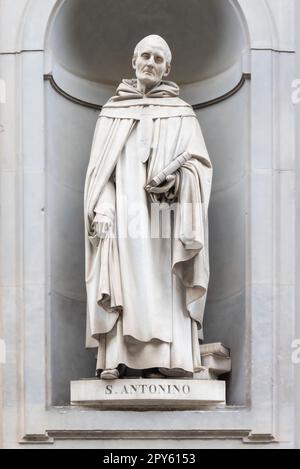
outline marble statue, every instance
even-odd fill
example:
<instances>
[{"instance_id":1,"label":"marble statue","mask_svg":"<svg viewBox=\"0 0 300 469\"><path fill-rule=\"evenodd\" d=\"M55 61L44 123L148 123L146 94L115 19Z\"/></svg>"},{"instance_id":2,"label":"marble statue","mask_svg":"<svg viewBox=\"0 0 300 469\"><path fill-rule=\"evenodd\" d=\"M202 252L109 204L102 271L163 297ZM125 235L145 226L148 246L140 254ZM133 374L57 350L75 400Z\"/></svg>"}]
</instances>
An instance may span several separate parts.
<instances>
[{"instance_id":1,"label":"marble statue","mask_svg":"<svg viewBox=\"0 0 300 469\"><path fill-rule=\"evenodd\" d=\"M115 379L123 377L127 369L140 370L143 377L188 377L201 370L199 331L202 327L209 276L208 235L208 207L211 193L212 167L199 124L192 107L179 98L179 86L165 79L170 74L172 56L168 44L160 36L152 35L143 39L136 47L132 63L137 79L124 79L113 96L104 106L100 114L95 131L85 185L86 279L88 305L87 318L87 347L98 347L97 376L103 379Z\"/></svg>"}]
</instances>

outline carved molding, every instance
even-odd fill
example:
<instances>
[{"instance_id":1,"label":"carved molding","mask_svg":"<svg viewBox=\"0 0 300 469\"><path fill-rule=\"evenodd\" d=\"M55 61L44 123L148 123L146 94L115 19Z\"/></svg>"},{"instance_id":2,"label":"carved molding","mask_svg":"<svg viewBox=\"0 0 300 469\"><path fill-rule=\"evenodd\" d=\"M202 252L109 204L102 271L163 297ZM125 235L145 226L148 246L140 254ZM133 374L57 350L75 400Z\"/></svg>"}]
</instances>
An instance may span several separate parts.
<instances>
[{"instance_id":1,"label":"carved molding","mask_svg":"<svg viewBox=\"0 0 300 469\"><path fill-rule=\"evenodd\" d=\"M54 78L52 74L48 74L44 75L44 80L49 82L54 90L66 99L72 102L82 106L100 111L102 108L102 106L98 104L88 102L75 97L63 90L57 83Z\"/></svg>"},{"instance_id":2,"label":"carved molding","mask_svg":"<svg viewBox=\"0 0 300 469\"><path fill-rule=\"evenodd\" d=\"M251 74L249 73L244 73L241 78L238 84L232 89L225 94L221 96L211 100L201 103L194 105L193 104L193 109L196 110L203 109L222 102L228 99L233 96L243 87L247 80L251 80Z\"/></svg>"},{"instance_id":3,"label":"carved molding","mask_svg":"<svg viewBox=\"0 0 300 469\"><path fill-rule=\"evenodd\" d=\"M255 434L250 430L50 430L42 434L31 434L25 435L19 443L25 445L45 444L50 445L54 444L56 440L79 440L83 441L94 440L164 440L170 439L175 440L239 440L246 444L268 444L277 443L276 438L271 434Z\"/></svg>"},{"instance_id":4,"label":"carved molding","mask_svg":"<svg viewBox=\"0 0 300 469\"><path fill-rule=\"evenodd\" d=\"M85 107L101 111L102 107L100 104L93 103L82 100L68 93L61 88L57 83L52 74L44 74L44 80L49 82L52 87L55 91L66 99L72 102ZM237 93L244 85L246 81L251 79L251 74L244 73L241 78L238 84L232 89L223 95L208 101L193 105L193 110L198 110L203 109L222 102L228 99Z\"/></svg>"}]
</instances>

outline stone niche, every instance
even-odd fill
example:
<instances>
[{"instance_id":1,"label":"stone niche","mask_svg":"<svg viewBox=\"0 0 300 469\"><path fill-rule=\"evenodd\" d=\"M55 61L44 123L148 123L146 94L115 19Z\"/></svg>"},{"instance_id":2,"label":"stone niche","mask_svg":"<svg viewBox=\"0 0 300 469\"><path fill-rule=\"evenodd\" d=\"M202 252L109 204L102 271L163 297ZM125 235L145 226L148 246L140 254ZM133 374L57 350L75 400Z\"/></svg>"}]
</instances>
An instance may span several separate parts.
<instances>
[{"instance_id":1,"label":"stone niche","mask_svg":"<svg viewBox=\"0 0 300 469\"><path fill-rule=\"evenodd\" d=\"M195 107L214 167L213 193L210 209L210 243L211 279L206 312L204 342L222 342L232 350L232 372L227 378L227 404L246 405L249 385L247 376L248 342L245 295L246 289L245 259L246 255L246 204L248 189L248 177L250 110L250 84L248 70L248 49L247 40L233 2L216 0L195 0L187 2L180 0L88 0L65 0L57 11L48 34L46 45L46 73L45 78L48 223L49 296L50 358L50 375L52 405L70 405L69 389L71 380L93 377L95 365L95 352L85 349L85 326L86 302L84 270L83 188L87 164L99 108L110 97L121 78L132 77L131 58L135 44L147 34L160 34L168 41L174 53L171 79L176 80L182 90L181 96Z\"/></svg>"}]
</instances>

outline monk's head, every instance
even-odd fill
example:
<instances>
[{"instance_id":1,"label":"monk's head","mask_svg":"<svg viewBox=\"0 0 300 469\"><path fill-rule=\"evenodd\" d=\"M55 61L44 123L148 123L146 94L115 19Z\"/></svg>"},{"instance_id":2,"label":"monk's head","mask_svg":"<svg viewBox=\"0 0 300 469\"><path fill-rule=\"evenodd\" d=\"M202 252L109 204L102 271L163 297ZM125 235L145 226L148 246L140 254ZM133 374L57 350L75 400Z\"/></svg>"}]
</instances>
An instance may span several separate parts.
<instances>
[{"instance_id":1,"label":"monk's head","mask_svg":"<svg viewBox=\"0 0 300 469\"><path fill-rule=\"evenodd\" d=\"M167 77L170 73L172 56L169 46L163 38L157 35L150 35L141 40L137 45L135 49L132 63L135 71L138 82L145 89L149 90L158 84L159 84L163 77Z\"/></svg>"}]
</instances>

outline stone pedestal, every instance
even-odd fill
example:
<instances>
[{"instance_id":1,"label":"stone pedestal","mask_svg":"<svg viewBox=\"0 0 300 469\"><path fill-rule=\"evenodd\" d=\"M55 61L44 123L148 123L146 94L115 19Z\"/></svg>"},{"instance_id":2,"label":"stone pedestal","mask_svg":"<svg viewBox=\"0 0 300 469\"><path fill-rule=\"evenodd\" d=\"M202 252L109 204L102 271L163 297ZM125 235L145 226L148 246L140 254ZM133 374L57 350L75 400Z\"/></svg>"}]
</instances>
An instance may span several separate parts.
<instances>
[{"instance_id":1,"label":"stone pedestal","mask_svg":"<svg viewBox=\"0 0 300 469\"><path fill-rule=\"evenodd\" d=\"M71 382L71 405L94 407L101 409L114 410L187 410L207 408L225 407L225 381L206 381L186 379L123 379L111 381L93 379L91 380L83 380Z\"/></svg>"}]
</instances>

